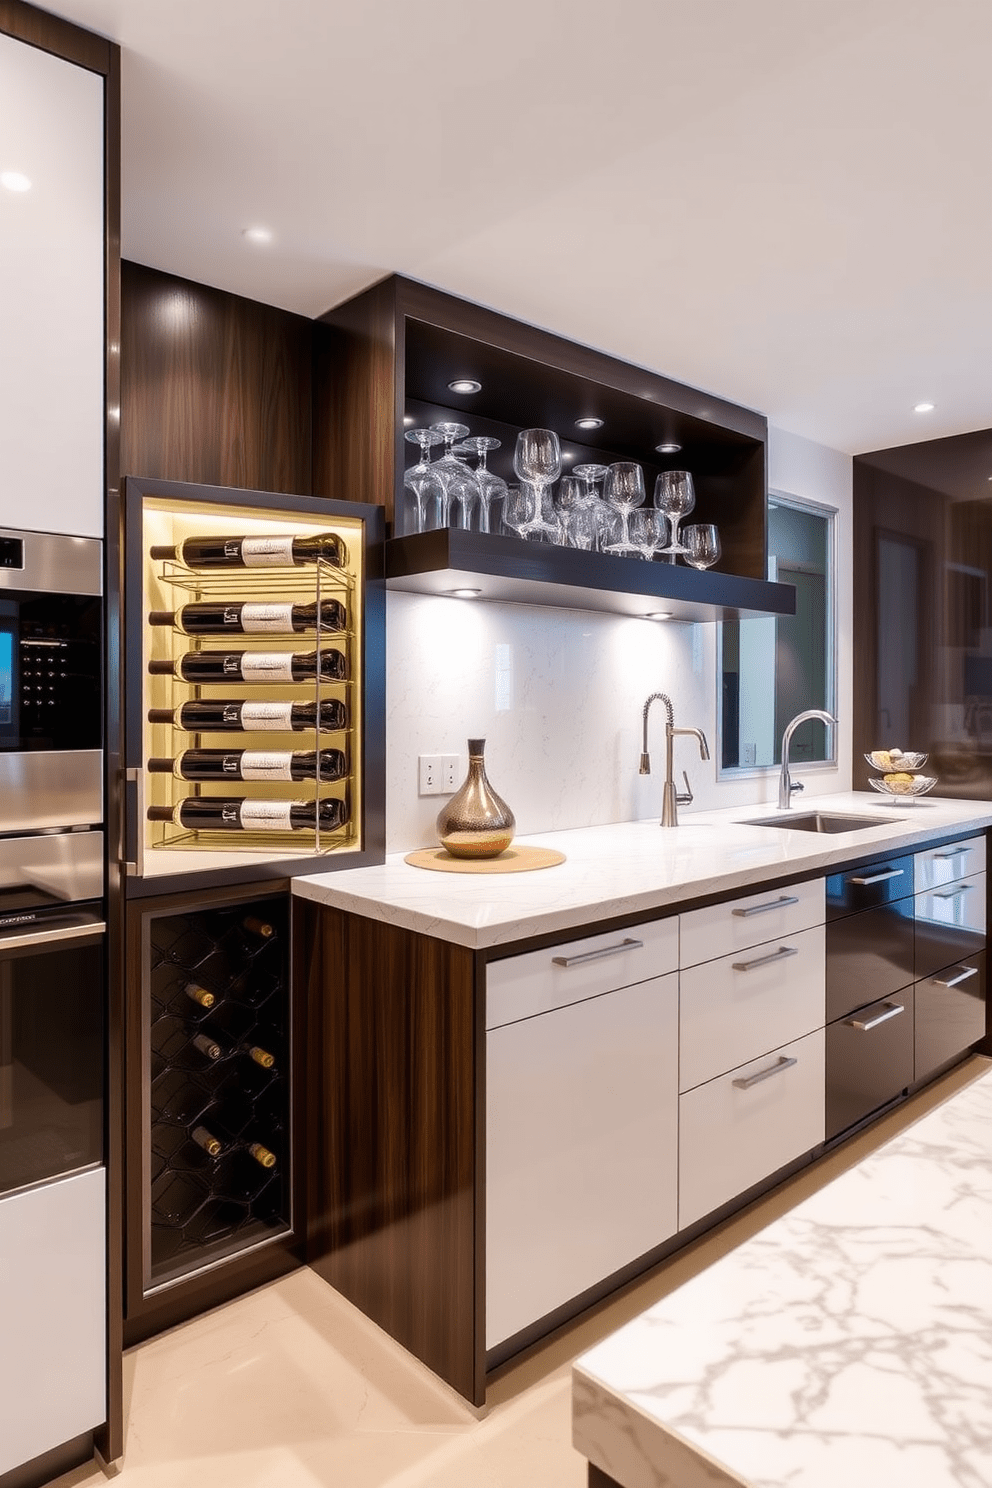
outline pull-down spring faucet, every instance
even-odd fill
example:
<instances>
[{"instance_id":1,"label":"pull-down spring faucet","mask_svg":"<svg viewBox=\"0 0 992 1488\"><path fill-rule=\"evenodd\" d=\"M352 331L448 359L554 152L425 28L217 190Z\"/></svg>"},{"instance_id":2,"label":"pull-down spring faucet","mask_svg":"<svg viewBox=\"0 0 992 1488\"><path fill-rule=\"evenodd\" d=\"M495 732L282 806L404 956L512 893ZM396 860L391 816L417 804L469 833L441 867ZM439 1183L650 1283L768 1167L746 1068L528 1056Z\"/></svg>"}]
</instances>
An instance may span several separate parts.
<instances>
[{"instance_id":1,"label":"pull-down spring faucet","mask_svg":"<svg viewBox=\"0 0 992 1488\"><path fill-rule=\"evenodd\" d=\"M699 743L701 760L707 761L710 757L707 741L701 730L693 728L675 728L673 706L669 697L658 691L647 698L643 711L642 750L640 758L639 773L643 775L650 774L650 757L648 751L648 718L651 705L655 700L663 701L666 709L666 776L663 794L662 827L674 827L678 825L677 808L679 804L691 804L693 796L686 772L682 770L687 792L681 794L676 791L673 775L673 740L676 735L691 735L696 737Z\"/></svg>"}]
</instances>

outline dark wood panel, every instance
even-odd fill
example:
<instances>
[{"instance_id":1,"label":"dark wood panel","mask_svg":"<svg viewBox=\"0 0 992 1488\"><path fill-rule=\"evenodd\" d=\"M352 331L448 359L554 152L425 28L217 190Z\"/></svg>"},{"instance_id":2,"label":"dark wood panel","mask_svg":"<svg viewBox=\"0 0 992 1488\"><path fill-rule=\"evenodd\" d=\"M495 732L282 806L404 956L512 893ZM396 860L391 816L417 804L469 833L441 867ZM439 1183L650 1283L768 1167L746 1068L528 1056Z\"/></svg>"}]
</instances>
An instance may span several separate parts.
<instances>
[{"instance_id":1,"label":"dark wood panel","mask_svg":"<svg viewBox=\"0 0 992 1488\"><path fill-rule=\"evenodd\" d=\"M615 1479L607 1474L590 1462L588 1466L588 1488L622 1488L621 1484Z\"/></svg>"},{"instance_id":2,"label":"dark wood panel","mask_svg":"<svg viewBox=\"0 0 992 1488\"><path fill-rule=\"evenodd\" d=\"M119 49L105 38L90 32L21 0L0 0L0 31L20 40L98 73L108 74L113 64L113 56Z\"/></svg>"},{"instance_id":3,"label":"dark wood panel","mask_svg":"<svg viewBox=\"0 0 992 1488\"><path fill-rule=\"evenodd\" d=\"M302 317L125 261L122 267L121 465L124 473L261 490L308 494L311 489L311 322Z\"/></svg>"},{"instance_id":4,"label":"dark wood panel","mask_svg":"<svg viewBox=\"0 0 992 1488\"><path fill-rule=\"evenodd\" d=\"M307 1259L314 1269L463 1395L481 1405L484 1395L484 1359L476 1328L483 1315L477 1270L478 1151L480 1114L478 1043L481 1031L473 954L466 949L328 908L304 905L303 943L309 947L309 1220Z\"/></svg>"}]
</instances>

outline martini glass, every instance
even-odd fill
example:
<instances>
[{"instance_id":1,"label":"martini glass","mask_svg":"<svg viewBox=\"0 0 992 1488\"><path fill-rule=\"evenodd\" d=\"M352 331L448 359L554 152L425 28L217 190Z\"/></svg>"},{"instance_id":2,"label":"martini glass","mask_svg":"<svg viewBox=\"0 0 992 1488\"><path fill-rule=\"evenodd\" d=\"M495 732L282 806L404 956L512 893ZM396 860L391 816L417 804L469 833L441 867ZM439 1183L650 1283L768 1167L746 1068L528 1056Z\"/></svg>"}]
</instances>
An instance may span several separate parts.
<instances>
[{"instance_id":1,"label":"martini glass","mask_svg":"<svg viewBox=\"0 0 992 1488\"><path fill-rule=\"evenodd\" d=\"M455 448L454 454L475 452L478 457L478 464L474 474L479 487L479 532L489 533L491 529L490 510L494 501L505 500L508 486L505 481L488 470L487 465L488 452L501 446L502 441L493 437L477 436L465 439Z\"/></svg>"},{"instance_id":2,"label":"martini glass","mask_svg":"<svg viewBox=\"0 0 992 1488\"><path fill-rule=\"evenodd\" d=\"M442 485L430 460L430 449L443 442L443 436L429 429L406 430L405 440L419 445L421 454L420 461L404 473L404 488L413 499L413 513L412 530L417 533L438 526L439 505L443 492Z\"/></svg>"},{"instance_id":3,"label":"martini glass","mask_svg":"<svg viewBox=\"0 0 992 1488\"><path fill-rule=\"evenodd\" d=\"M431 426L432 430L443 437L445 444L444 454L432 467L442 486L440 525L469 527L472 510L479 498L479 484L469 466L453 452L454 442L470 434L468 426L453 422L442 422Z\"/></svg>"}]
</instances>

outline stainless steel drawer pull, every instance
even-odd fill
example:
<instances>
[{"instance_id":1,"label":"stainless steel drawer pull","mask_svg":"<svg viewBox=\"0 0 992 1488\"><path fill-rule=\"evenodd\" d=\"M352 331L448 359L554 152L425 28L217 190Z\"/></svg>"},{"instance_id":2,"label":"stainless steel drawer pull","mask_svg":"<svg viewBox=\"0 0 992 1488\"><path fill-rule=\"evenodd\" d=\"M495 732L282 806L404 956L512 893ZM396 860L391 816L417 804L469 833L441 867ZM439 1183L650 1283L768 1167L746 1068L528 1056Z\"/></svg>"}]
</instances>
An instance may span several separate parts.
<instances>
[{"instance_id":1,"label":"stainless steel drawer pull","mask_svg":"<svg viewBox=\"0 0 992 1488\"><path fill-rule=\"evenodd\" d=\"M775 1064L748 1077L734 1079L732 1083L735 1088L746 1090L782 1071L797 1064L799 1060L795 1057L780 1056Z\"/></svg>"},{"instance_id":2,"label":"stainless steel drawer pull","mask_svg":"<svg viewBox=\"0 0 992 1488\"><path fill-rule=\"evenodd\" d=\"M933 861L953 860L960 856L966 855L971 849L965 846L954 847L943 851L933 853Z\"/></svg>"},{"instance_id":3,"label":"stainless steel drawer pull","mask_svg":"<svg viewBox=\"0 0 992 1488\"><path fill-rule=\"evenodd\" d=\"M975 885L966 883L943 890L935 890L931 891L936 898L945 899L953 898L961 895L971 890Z\"/></svg>"},{"instance_id":4,"label":"stainless steel drawer pull","mask_svg":"<svg viewBox=\"0 0 992 1488\"><path fill-rule=\"evenodd\" d=\"M932 978L930 982L934 985L946 988L951 988L965 981L978 974L978 967L963 967L960 973L948 979Z\"/></svg>"},{"instance_id":5,"label":"stainless steel drawer pull","mask_svg":"<svg viewBox=\"0 0 992 1488\"><path fill-rule=\"evenodd\" d=\"M731 964L735 971L747 971L774 963L798 954L798 949L791 947L779 947L775 952L747 961L735 962Z\"/></svg>"},{"instance_id":6,"label":"stainless steel drawer pull","mask_svg":"<svg viewBox=\"0 0 992 1488\"><path fill-rule=\"evenodd\" d=\"M903 876L905 870L901 869L891 869L866 877L853 877L849 879L849 883L860 886L866 886L871 885L891 879L899 876Z\"/></svg>"},{"instance_id":7,"label":"stainless steel drawer pull","mask_svg":"<svg viewBox=\"0 0 992 1488\"><path fill-rule=\"evenodd\" d=\"M737 917L746 918L757 915L787 906L794 905L800 902L797 896L782 896L776 900L744 908L735 908L731 911L733 916Z\"/></svg>"},{"instance_id":8,"label":"stainless steel drawer pull","mask_svg":"<svg viewBox=\"0 0 992 1488\"><path fill-rule=\"evenodd\" d=\"M613 945L593 950L570 957L556 956L552 958L552 964L568 968L580 965L626 951L643 947L644 942L631 938L626 938L622 941Z\"/></svg>"},{"instance_id":9,"label":"stainless steel drawer pull","mask_svg":"<svg viewBox=\"0 0 992 1488\"><path fill-rule=\"evenodd\" d=\"M865 1021L854 1019L845 1019L845 1025L859 1031L869 1031L904 1012L904 1005L892 1004L883 1004L887 1010L874 1017Z\"/></svg>"}]
</instances>

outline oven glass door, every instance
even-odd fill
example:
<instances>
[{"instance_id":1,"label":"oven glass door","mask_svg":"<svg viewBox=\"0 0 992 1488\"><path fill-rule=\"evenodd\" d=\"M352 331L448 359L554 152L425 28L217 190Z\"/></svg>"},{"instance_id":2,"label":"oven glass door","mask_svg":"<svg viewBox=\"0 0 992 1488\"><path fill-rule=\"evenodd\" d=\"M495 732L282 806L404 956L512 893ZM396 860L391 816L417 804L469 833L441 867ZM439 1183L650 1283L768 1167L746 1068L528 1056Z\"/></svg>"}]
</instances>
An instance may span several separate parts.
<instances>
[{"instance_id":1,"label":"oven glass door","mask_svg":"<svg viewBox=\"0 0 992 1488\"><path fill-rule=\"evenodd\" d=\"M99 921L0 937L0 1195L100 1162L104 1152L104 927Z\"/></svg>"},{"instance_id":2,"label":"oven glass door","mask_svg":"<svg viewBox=\"0 0 992 1488\"><path fill-rule=\"evenodd\" d=\"M0 595L0 752L26 752L100 749L101 743L101 600L95 596L33 593L6 589Z\"/></svg>"}]
</instances>

